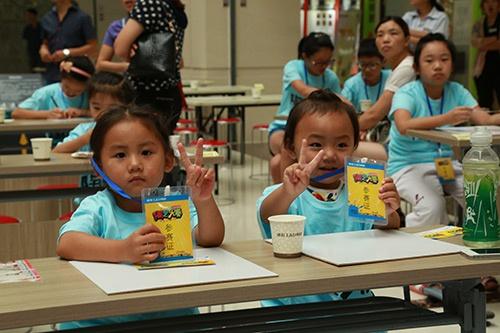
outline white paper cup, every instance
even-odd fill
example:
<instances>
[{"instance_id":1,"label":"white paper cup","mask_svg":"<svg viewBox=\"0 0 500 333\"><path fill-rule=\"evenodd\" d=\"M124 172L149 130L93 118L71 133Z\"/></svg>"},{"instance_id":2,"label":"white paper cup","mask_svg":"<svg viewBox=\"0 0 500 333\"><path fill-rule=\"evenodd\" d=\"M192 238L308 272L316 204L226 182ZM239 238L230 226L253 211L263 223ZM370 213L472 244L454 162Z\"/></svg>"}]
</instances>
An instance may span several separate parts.
<instances>
[{"instance_id":1,"label":"white paper cup","mask_svg":"<svg viewBox=\"0 0 500 333\"><path fill-rule=\"evenodd\" d=\"M305 216L297 215L276 215L268 218L271 228L274 256L284 258L292 258L301 256L304 230Z\"/></svg>"},{"instance_id":2,"label":"white paper cup","mask_svg":"<svg viewBox=\"0 0 500 333\"><path fill-rule=\"evenodd\" d=\"M0 123L4 123L5 119L5 116L6 112L5 108L1 108L0 106Z\"/></svg>"},{"instance_id":3,"label":"white paper cup","mask_svg":"<svg viewBox=\"0 0 500 333\"><path fill-rule=\"evenodd\" d=\"M364 100L360 100L360 106L361 110L359 111L363 112L367 111L372 105L372 104L371 100L365 99Z\"/></svg>"},{"instance_id":4,"label":"white paper cup","mask_svg":"<svg viewBox=\"0 0 500 333\"><path fill-rule=\"evenodd\" d=\"M255 98L260 98L261 96L262 89L254 87L251 90L252 97Z\"/></svg>"},{"instance_id":5,"label":"white paper cup","mask_svg":"<svg viewBox=\"0 0 500 333\"><path fill-rule=\"evenodd\" d=\"M178 150L177 145L180 140L180 135L170 135L169 137L169 141L172 148L175 156L179 156L179 154Z\"/></svg>"},{"instance_id":6,"label":"white paper cup","mask_svg":"<svg viewBox=\"0 0 500 333\"><path fill-rule=\"evenodd\" d=\"M197 89L199 86L199 81L195 80L191 80L190 83L190 87L193 89Z\"/></svg>"},{"instance_id":7,"label":"white paper cup","mask_svg":"<svg viewBox=\"0 0 500 333\"><path fill-rule=\"evenodd\" d=\"M52 138L32 138L31 141L33 156L34 160L38 161L43 160L50 160L50 156L52 145Z\"/></svg>"}]
</instances>

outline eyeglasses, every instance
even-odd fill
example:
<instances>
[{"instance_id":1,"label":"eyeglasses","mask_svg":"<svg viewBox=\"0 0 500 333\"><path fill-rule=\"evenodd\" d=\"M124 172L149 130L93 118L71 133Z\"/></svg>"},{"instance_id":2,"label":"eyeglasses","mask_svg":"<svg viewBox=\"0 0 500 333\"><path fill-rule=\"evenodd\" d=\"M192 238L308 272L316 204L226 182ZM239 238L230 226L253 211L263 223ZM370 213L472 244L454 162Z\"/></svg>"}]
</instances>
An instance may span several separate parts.
<instances>
[{"instance_id":1,"label":"eyeglasses","mask_svg":"<svg viewBox=\"0 0 500 333\"><path fill-rule=\"evenodd\" d=\"M376 70L379 66L383 65L381 63L377 62L373 63L358 63L358 66L360 70Z\"/></svg>"},{"instance_id":2,"label":"eyeglasses","mask_svg":"<svg viewBox=\"0 0 500 333\"><path fill-rule=\"evenodd\" d=\"M325 61L321 62L320 61L310 60L311 65L316 66L326 67L329 66L333 65L335 63L335 59L330 59L329 61Z\"/></svg>"}]
</instances>

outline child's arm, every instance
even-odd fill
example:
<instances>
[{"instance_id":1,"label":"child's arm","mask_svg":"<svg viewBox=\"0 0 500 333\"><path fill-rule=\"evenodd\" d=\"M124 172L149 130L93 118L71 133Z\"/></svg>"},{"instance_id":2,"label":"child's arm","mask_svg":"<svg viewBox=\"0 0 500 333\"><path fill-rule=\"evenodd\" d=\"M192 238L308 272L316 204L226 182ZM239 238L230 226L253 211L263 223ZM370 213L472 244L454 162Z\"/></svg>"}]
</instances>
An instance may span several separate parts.
<instances>
[{"instance_id":1,"label":"child's arm","mask_svg":"<svg viewBox=\"0 0 500 333\"><path fill-rule=\"evenodd\" d=\"M360 115L359 119L360 130L367 130L372 128L376 126L389 112L394 94L393 92L388 90L384 90L384 91L378 100L367 110Z\"/></svg>"},{"instance_id":2,"label":"child's arm","mask_svg":"<svg viewBox=\"0 0 500 333\"><path fill-rule=\"evenodd\" d=\"M92 131L93 130L89 130L88 132L83 135L77 137L77 138L58 144L53 150L54 153L72 153L77 151L82 147L88 144L89 144L90 139Z\"/></svg>"},{"instance_id":3,"label":"child's arm","mask_svg":"<svg viewBox=\"0 0 500 333\"><path fill-rule=\"evenodd\" d=\"M471 116L471 120L474 124L479 125L500 125L500 113L497 113L492 115L485 111L481 110L479 106L475 108L474 108Z\"/></svg>"},{"instance_id":4,"label":"child's arm","mask_svg":"<svg viewBox=\"0 0 500 333\"><path fill-rule=\"evenodd\" d=\"M425 117L417 117L413 118L408 110L404 109L397 109L394 113L394 118L398 131L405 136L407 130L412 129L434 129L434 128L446 125L455 125L469 121L472 115L472 108L468 107L458 107L444 114Z\"/></svg>"},{"instance_id":5,"label":"child's arm","mask_svg":"<svg viewBox=\"0 0 500 333\"><path fill-rule=\"evenodd\" d=\"M398 229L400 226L400 218L397 210L400 206L400 198L395 185L392 178L387 177L389 178L385 178L379 191L379 198L385 203L388 208L388 224L384 226L376 226L377 229Z\"/></svg>"},{"instance_id":6,"label":"child's arm","mask_svg":"<svg viewBox=\"0 0 500 333\"><path fill-rule=\"evenodd\" d=\"M84 117L89 117L90 115L90 110L88 109L70 108L69 107L66 111L66 114L67 118Z\"/></svg>"},{"instance_id":7,"label":"child's arm","mask_svg":"<svg viewBox=\"0 0 500 333\"><path fill-rule=\"evenodd\" d=\"M307 149L305 138L302 143L298 162L286 168L284 172L283 184L279 187L263 200L260 210L260 214L263 221L267 222L267 219L271 216L281 214L286 214L292 202L306 189L309 184L311 175L317 168L324 154L323 150L320 150L314 158L308 163L306 163L304 151Z\"/></svg>"},{"instance_id":8,"label":"child's arm","mask_svg":"<svg viewBox=\"0 0 500 333\"><path fill-rule=\"evenodd\" d=\"M61 237L57 246L56 253L61 257L70 260L99 261L108 262L125 262L136 263L154 260L158 256L160 251L164 248L164 236L157 227L151 224L146 224L126 238L122 240L105 239L82 232L71 231L64 233Z\"/></svg>"},{"instance_id":9,"label":"child's arm","mask_svg":"<svg viewBox=\"0 0 500 333\"><path fill-rule=\"evenodd\" d=\"M50 110L33 110L20 108L16 108L12 113L12 118L17 119L61 119L66 117L64 111L58 108Z\"/></svg>"},{"instance_id":10,"label":"child's arm","mask_svg":"<svg viewBox=\"0 0 500 333\"><path fill-rule=\"evenodd\" d=\"M223 242L225 230L223 218L212 194L215 182L215 174L213 169L209 169L202 167L203 155L203 139L199 139L196 144L195 163L191 163L189 158L182 143L177 144L180 155L180 160L187 173L186 180L186 185L190 187L191 191L191 197L196 208L198 216L198 225L195 229L195 238L198 245L206 247L214 246L218 246Z\"/></svg>"}]
</instances>

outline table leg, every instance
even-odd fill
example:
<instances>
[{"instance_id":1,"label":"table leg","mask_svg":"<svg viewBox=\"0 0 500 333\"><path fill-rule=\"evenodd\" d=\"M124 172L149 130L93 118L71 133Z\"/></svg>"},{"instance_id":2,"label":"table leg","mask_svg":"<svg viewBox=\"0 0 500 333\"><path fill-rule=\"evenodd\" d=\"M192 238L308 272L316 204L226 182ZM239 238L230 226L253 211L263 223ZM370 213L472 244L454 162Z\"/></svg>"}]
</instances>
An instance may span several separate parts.
<instances>
[{"instance_id":1,"label":"table leg","mask_svg":"<svg viewBox=\"0 0 500 333\"><path fill-rule=\"evenodd\" d=\"M241 127L240 140L240 161L241 165L244 165L245 161L246 146L245 143L245 108L243 105L240 110Z\"/></svg>"},{"instance_id":2,"label":"table leg","mask_svg":"<svg viewBox=\"0 0 500 333\"><path fill-rule=\"evenodd\" d=\"M480 279L470 279L468 280L443 282L444 287L443 294L443 304L444 312L459 315L463 320L461 327L461 332L466 333L482 333L486 332L486 296L483 288L480 283Z\"/></svg>"}]
</instances>

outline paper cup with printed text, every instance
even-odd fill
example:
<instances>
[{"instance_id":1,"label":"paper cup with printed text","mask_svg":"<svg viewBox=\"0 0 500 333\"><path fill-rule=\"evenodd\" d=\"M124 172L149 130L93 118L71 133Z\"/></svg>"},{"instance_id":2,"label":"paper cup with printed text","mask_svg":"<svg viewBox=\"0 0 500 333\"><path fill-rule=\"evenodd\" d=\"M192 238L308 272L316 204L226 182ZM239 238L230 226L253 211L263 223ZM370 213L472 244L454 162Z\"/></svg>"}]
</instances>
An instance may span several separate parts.
<instances>
[{"instance_id":1,"label":"paper cup with printed text","mask_svg":"<svg viewBox=\"0 0 500 333\"><path fill-rule=\"evenodd\" d=\"M179 155L179 153L177 145L180 140L180 135L170 135L169 138L170 146L171 146L175 156L178 157Z\"/></svg>"},{"instance_id":2,"label":"paper cup with printed text","mask_svg":"<svg viewBox=\"0 0 500 333\"><path fill-rule=\"evenodd\" d=\"M34 160L37 161L46 160L50 160L50 157L52 145L52 138L47 138L43 137L45 138L32 138L31 141L33 156Z\"/></svg>"},{"instance_id":3,"label":"paper cup with printed text","mask_svg":"<svg viewBox=\"0 0 500 333\"><path fill-rule=\"evenodd\" d=\"M274 256L284 258L292 258L301 256L303 243L304 225L306 220L305 216L283 214L285 215L276 215L268 218L271 228Z\"/></svg>"}]
</instances>

